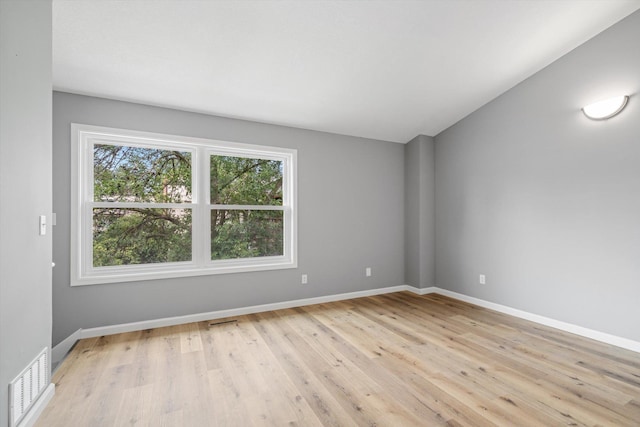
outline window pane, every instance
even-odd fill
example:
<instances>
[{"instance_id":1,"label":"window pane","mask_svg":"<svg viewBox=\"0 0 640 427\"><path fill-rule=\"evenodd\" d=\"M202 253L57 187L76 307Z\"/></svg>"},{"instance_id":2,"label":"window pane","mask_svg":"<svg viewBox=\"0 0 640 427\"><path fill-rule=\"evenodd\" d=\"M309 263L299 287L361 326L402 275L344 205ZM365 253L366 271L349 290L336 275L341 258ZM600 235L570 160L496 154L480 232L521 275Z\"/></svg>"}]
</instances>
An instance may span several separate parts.
<instances>
[{"instance_id":1,"label":"window pane","mask_svg":"<svg viewBox=\"0 0 640 427\"><path fill-rule=\"evenodd\" d=\"M192 198L191 177L191 153L187 152L137 147L95 144L93 153L94 169L94 201L146 202L171 203L191 202Z\"/></svg>"},{"instance_id":2,"label":"window pane","mask_svg":"<svg viewBox=\"0 0 640 427\"><path fill-rule=\"evenodd\" d=\"M211 210L211 256L212 260L230 259L269 256L278 256L283 255L283 211L250 210Z\"/></svg>"},{"instance_id":3,"label":"window pane","mask_svg":"<svg viewBox=\"0 0 640 427\"><path fill-rule=\"evenodd\" d=\"M282 189L283 161L211 155L210 168L210 200L211 204L260 205L282 205Z\"/></svg>"},{"instance_id":4,"label":"window pane","mask_svg":"<svg viewBox=\"0 0 640 427\"><path fill-rule=\"evenodd\" d=\"M93 267L159 263L168 262L191 261L192 257L192 250L191 239L192 235L191 226L191 209L157 209L93 208Z\"/></svg>"}]
</instances>

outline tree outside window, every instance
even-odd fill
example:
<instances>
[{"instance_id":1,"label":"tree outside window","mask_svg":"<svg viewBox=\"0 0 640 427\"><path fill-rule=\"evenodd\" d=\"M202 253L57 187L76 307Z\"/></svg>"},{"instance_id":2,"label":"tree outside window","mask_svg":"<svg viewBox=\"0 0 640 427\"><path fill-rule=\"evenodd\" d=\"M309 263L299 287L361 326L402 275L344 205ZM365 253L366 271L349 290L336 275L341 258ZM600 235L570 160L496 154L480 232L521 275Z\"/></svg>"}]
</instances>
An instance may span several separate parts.
<instances>
[{"instance_id":1,"label":"tree outside window","mask_svg":"<svg viewBox=\"0 0 640 427\"><path fill-rule=\"evenodd\" d=\"M295 150L170 136L75 125L74 156L78 160L73 176L74 189L77 219L72 238L75 254L71 262L77 284L89 284L160 277L280 268L292 268L295 264Z\"/></svg>"}]
</instances>

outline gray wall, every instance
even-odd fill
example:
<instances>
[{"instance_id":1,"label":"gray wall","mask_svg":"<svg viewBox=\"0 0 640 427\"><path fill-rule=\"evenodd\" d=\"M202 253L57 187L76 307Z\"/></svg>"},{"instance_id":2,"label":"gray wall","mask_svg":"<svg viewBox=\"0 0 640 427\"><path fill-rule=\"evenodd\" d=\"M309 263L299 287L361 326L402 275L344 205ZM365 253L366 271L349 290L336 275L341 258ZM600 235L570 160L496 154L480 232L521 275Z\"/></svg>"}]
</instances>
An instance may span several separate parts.
<instances>
[{"instance_id":1,"label":"gray wall","mask_svg":"<svg viewBox=\"0 0 640 427\"><path fill-rule=\"evenodd\" d=\"M399 285L404 283L404 205L404 145L244 121L63 93L54 92L53 172L54 204L58 224L54 231L54 270L53 313L54 319L53 342L58 343L79 328L87 328L319 296ZM218 275L76 287L69 287L70 122L293 148L298 149L299 269ZM300 285L301 273L309 274L309 285ZM365 267L372 267L373 277L365 277Z\"/></svg>"},{"instance_id":2,"label":"gray wall","mask_svg":"<svg viewBox=\"0 0 640 427\"><path fill-rule=\"evenodd\" d=\"M636 12L442 133L436 137L436 258L437 284L443 288L634 340L640 340L640 140L640 13ZM622 114L608 121L598 122L587 120L580 111L581 106L609 95L621 93L632 95L629 105ZM487 285L478 285L479 273L487 274Z\"/></svg>"},{"instance_id":3,"label":"gray wall","mask_svg":"<svg viewBox=\"0 0 640 427\"><path fill-rule=\"evenodd\" d=\"M51 39L51 1L5 1L0 3L0 318L0 427L8 425L8 385L51 341L51 233L45 236L38 236L38 216L51 214Z\"/></svg>"},{"instance_id":4,"label":"gray wall","mask_svg":"<svg viewBox=\"0 0 640 427\"><path fill-rule=\"evenodd\" d=\"M435 175L434 152L434 138L423 135L419 135L405 145L405 283L415 287L423 288L435 285Z\"/></svg>"},{"instance_id":5,"label":"gray wall","mask_svg":"<svg viewBox=\"0 0 640 427\"><path fill-rule=\"evenodd\" d=\"M54 345L79 328L86 328L405 284L424 288L432 285L638 341L640 318L636 306L640 298L640 196L639 90L640 58L636 53L640 36L640 13L635 13L434 138L419 136L405 145L270 125L62 93L54 93L54 209L58 214L58 225L54 230ZM295 148L299 149L299 269L75 287L69 287L69 126L71 122ZM634 95L623 114L607 122L587 121L579 107L614 92ZM309 274L309 285L299 285L301 273ZM487 285L478 285L478 274L487 274ZM367 265L374 270L371 279L363 276Z\"/></svg>"}]
</instances>

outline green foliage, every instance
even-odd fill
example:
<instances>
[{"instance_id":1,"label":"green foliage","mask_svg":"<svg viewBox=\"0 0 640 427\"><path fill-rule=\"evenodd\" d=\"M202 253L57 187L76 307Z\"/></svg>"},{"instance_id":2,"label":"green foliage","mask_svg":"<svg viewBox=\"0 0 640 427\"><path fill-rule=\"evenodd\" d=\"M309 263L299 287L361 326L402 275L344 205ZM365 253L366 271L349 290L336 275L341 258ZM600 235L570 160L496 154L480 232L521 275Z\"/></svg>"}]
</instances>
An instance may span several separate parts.
<instances>
[{"instance_id":1,"label":"green foliage","mask_svg":"<svg viewBox=\"0 0 640 427\"><path fill-rule=\"evenodd\" d=\"M224 156L211 156L210 177L210 199L212 204L241 205L282 205L282 161Z\"/></svg>"},{"instance_id":2,"label":"green foliage","mask_svg":"<svg viewBox=\"0 0 640 427\"><path fill-rule=\"evenodd\" d=\"M96 208L93 215L94 242L93 249L93 263L94 267L107 266L145 264L169 262L190 261L192 257L191 232L191 217L190 210L184 209L106 209Z\"/></svg>"},{"instance_id":3,"label":"green foliage","mask_svg":"<svg viewBox=\"0 0 640 427\"><path fill-rule=\"evenodd\" d=\"M150 148L95 144L94 149L94 201L99 202L114 202L114 208L95 208L93 215L93 263L94 267L188 261L192 259L192 225L191 210L188 206L192 199L192 153ZM211 248L213 260L283 255L283 212L266 210L212 209L211 214ZM282 161L225 156L211 156L210 193L212 204L282 206ZM185 209L129 207L125 205L132 202L167 203L185 203Z\"/></svg>"},{"instance_id":4,"label":"green foliage","mask_svg":"<svg viewBox=\"0 0 640 427\"><path fill-rule=\"evenodd\" d=\"M188 202L192 200L191 177L191 153L148 148L111 145L100 145L96 144L94 148L94 201L160 202L175 203Z\"/></svg>"},{"instance_id":5,"label":"green foliage","mask_svg":"<svg viewBox=\"0 0 640 427\"><path fill-rule=\"evenodd\" d=\"M255 210L212 210L211 218L212 228L211 255L212 260L283 255L283 211Z\"/></svg>"},{"instance_id":6,"label":"green foliage","mask_svg":"<svg viewBox=\"0 0 640 427\"><path fill-rule=\"evenodd\" d=\"M211 256L212 260L283 255L283 224L282 211L213 209L211 215ZM224 156L211 156L210 165L210 195L212 204L237 205L282 205L282 161Z\"/></svg>"}]
</instances>

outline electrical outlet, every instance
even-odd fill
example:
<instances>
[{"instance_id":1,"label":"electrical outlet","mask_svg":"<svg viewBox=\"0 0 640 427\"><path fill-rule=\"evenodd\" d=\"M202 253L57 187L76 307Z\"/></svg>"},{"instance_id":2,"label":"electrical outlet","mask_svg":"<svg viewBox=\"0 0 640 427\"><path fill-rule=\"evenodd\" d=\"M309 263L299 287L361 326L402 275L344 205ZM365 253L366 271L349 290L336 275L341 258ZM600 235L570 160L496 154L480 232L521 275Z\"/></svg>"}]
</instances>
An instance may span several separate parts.
<instances>
[{"instance_id":1,"label":"electrical outlet","mask_svg":"<svg viewBox=\"0 0 640 427\"><path fill-rule=\"evenodd\" d=\"M479 277L479 283L484 285L485 283L486 285L486 276L484 274L480 274Z\"/></svg>"},{"instance_id":2,"label":"electrical outlet","mask_svg":"<svg viewBox=\"0 0 640 427\"><path fill-rule=\"evenodd\" d=\"M368 267L365 269L365 273L366 277L370 277L372 274L371 269L372 268Z\"/></svg>"},{"instance_id":3,"label":"electrical outlet","mask_svg":"<svg viewBox=\"0 0 640 427\"><path fill-rule=\"evenodd\" d=\"M302 274L301 279L301 284L307 284L308 282L308 278L307 274Z\"/></svg>"}]
</instances>

